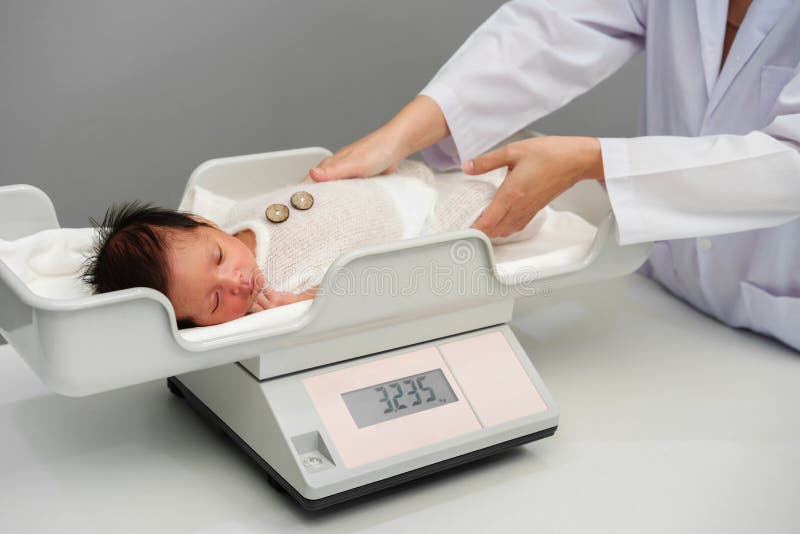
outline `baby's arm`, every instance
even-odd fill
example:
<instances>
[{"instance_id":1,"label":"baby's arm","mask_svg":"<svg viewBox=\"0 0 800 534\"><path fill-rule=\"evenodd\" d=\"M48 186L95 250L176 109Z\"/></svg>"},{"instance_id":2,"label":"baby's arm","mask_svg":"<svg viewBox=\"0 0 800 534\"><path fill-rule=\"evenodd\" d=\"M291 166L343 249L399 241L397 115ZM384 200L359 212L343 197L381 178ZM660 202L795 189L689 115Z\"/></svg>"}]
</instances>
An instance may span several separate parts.
<instances>
[{"instance_id":1,"label":"baby's arm","mask_svg":"<svg viewBox=\"0 0 800 534\"><path fill-rule=\"evenodd\" d=\"M254 313L296 302L313 299L320 287L316 286L298 294L287 292L282 292L270 289L266 289L258 295L249 312Z\"/></svg>"}]
</instances>

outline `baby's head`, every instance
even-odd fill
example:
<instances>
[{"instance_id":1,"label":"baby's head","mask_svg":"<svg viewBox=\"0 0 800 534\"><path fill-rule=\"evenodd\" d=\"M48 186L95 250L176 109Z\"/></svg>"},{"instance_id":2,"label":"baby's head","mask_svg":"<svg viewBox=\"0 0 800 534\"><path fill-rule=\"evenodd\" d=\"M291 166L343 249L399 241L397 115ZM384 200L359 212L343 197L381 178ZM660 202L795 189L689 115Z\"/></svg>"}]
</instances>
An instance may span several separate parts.
<instances>
[{"instance_id":1,"label":"baby's head","mask_svg":"<svg viewBox=\"0 0 800 534\"><path fill-rule=\"evenodd\" d=\"M254 243L246 244L242 239L222 231L211 222L191 214L168 210L136 202L114 206L108 210L101 225L92 221L98 228L98 235L92 255L88 258L83 277L96 294L135 287L149 287L164 293L173 304L179 328L219 324L246 315L253 305L263 282L254 254Z\"/></svg>"}]
</instances>

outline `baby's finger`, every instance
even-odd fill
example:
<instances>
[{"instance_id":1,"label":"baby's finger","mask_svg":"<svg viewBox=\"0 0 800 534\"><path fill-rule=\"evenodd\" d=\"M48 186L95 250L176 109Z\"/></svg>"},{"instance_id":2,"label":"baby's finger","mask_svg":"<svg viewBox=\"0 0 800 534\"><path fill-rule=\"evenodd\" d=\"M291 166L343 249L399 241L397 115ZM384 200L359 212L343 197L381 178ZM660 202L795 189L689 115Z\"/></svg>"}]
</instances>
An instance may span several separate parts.
<instances>
[{"instance_id":1,"label":"baby's finger","mask_svg":"<svg viewBox=\"0 0 800 534\"><path fill-rule=\"evenodd\" d=\"M250 312L253 313L266 310L271 307L268 299L260 292L251 306Z\"/></svg>"},{"instance_id":2,"label":"baby's finger","mask_svg":"<svg viewBox=\"0 0 800 534\"><path fill-rule=\"evenodd\" d=\"M290 292L276 292L271 295L271 301L275 306L279 306L296 302L298 299L298 295Z\"/></svg>"}]
</instances>

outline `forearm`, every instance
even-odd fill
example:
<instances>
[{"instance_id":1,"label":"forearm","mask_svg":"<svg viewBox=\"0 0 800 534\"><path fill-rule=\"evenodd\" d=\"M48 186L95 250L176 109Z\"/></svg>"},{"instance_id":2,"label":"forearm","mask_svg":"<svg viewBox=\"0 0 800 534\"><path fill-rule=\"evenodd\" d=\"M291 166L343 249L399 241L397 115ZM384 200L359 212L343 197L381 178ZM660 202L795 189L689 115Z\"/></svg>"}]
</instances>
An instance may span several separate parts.
<instances>
[{"instance_id":1,"label":"forearm","mask_svg":"<svg viewBox=\"0 0 800 534\"><path fill-rule=\"evenodd\" d=\"M317 294L321 286L317 285L310 288L299 294L298 295L298 300L310 300L314 298Z\"/></svg>"},{"instance_id":2,"label":"forearm","mask_svg":"<svg viewBox=\"0 0 800 534\"><path fill-rule=\"evenodd\" d=\"M581 171L578 177L578 181L586 179L596 179L602 182L605 177L603 165L603 159L600 139L591 137L576 138L576 158L580 160Z\"/></svg>"},{"instance_id":3,"label":"forearm","mask_svg":"<svg viewBox=\"0 0 800 534\"><path fill-rule=\"evenodd\" d=\"M604 2L584 2L565 0L557 2L516 1L505 4L473 34L422 91L441 107L450 130L450 138L425 153L429 163L440 168L449 168L481 154L527 125L561 107L608 76L643 48L644 30L632 8L629 0L611 0Z\"/></svg>"},{"instance_id":4,"label":"forearm","mask_svg":"<svg viewBox=\"0 0 800 534\"><path fill-rule=\"evenodd\" d=\"M745 231L780 225L800 215L800 154L793 144L780 141L760 131L744 135L720 135L700 137L644 137L629 139L601 139L606 188L618 223L620 240L623 244L647 241L685 238Z\"/></svg>"},{"instance_id":5,"label":"forearm","mask_svg":"<svg viewBox=\"0 0 800 534\"><path fill-rule=\"evenodd\" d=\"M432 99L426 96L421 95L416 97L410 102L376 133L386 138L395 148L397 158L402 159L413 153L440 141L449 135L449 129L443 113L438 104Z\"/></svg>"}]
</instances>

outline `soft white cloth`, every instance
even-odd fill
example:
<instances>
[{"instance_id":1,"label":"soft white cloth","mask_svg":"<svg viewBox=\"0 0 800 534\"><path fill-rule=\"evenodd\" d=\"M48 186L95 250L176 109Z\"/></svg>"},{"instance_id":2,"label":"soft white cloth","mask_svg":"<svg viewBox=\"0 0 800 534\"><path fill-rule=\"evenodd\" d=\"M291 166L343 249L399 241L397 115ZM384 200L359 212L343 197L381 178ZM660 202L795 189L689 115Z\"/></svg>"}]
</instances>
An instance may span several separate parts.
<instances>
[{"instance_id":1,"label":"soft white cloth","mask_svg":"<svg viewBox=\"0 0 800 534\"><path fill-rule=\"evenodd\" d=\"M395 173L366 180L345 180L291 185L242 201L235 202L198 187L190 197L193 201L186 205L187 210L214 221L223 231L232 234L245 230L253 231L256 238L256 260L264 275L266 286L282 291L301 292L319 284L325 272L337 257L349 249L436 233L468 228L492 200L505 172L499 171L478 178L458 173L435 177L429 168L420 162L406 160L401 163ZM509 243L533 237L554 212L548 208L541 211L522 232L496 242ZM265 209L272 204L285 204L289 209L289 218L279 223L270 222L265 216ZM292 208L290 201L292 194L304 190L314 197L313 206L306 211Z\"/></svg>"},{"instance_id":2,"label":"soft white cloth","mask_svg":"<svg viewBox=\"0 0 800 534\"><path fill-rule=\"evenodd\" d=\"M87 256L91 252L95 232L93 228L65 229L48 229L11 241L0 240L0 259L37 295L57 299L77 298L91 295L91 289L79 277L81 266Z\"/></svg>"}]
</instances>

